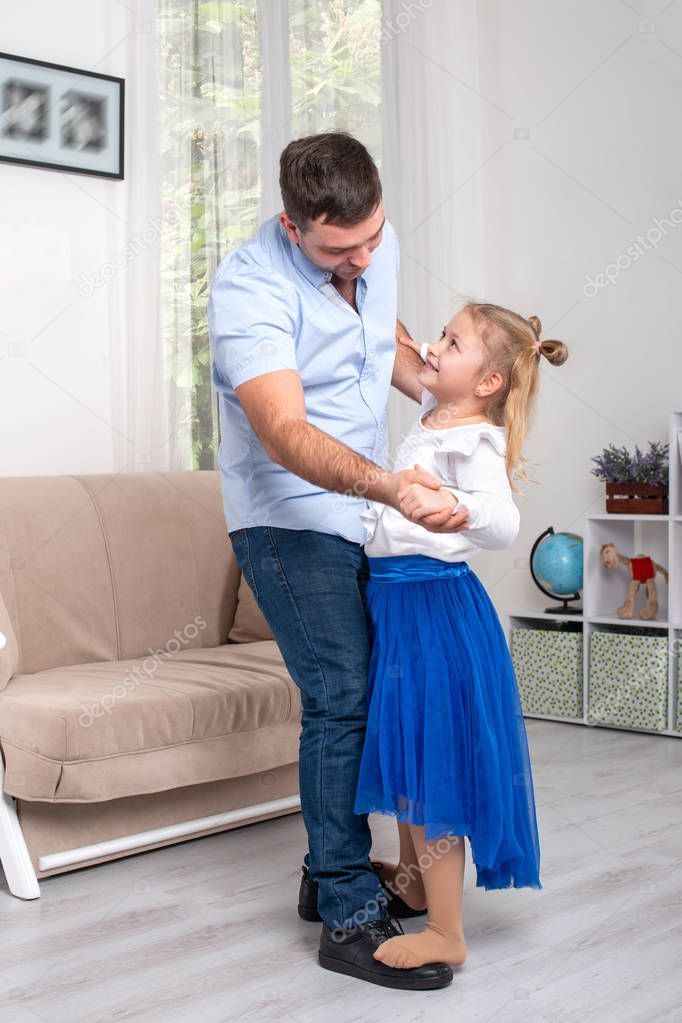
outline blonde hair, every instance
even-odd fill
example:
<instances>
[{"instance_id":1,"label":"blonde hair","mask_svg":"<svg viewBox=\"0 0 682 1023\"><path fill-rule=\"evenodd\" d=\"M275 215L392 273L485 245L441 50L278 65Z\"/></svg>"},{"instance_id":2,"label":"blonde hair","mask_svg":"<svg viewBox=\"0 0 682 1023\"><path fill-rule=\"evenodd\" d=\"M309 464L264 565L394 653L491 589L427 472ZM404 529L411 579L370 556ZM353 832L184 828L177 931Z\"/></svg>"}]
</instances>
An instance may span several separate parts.
<instances>
[{"instance_id":1,"label":"blonde hair","mask_svg":"<svg viewBox=\"0 0 682 1023\"><path fill-rule=\"evenodd\" d=\"M506 470L513 492L521 493L514 483L513 476L528 481L527 467L531 464L521 451L532 420L539 383L539 364L541 355L553 366L561 366L568 357L568 348L562 341L549 339L540 341L541 323L537 316L531 316L527 319L501 306L470 301L461 310L469 313L487 352L487 357L482 367L483 374L496 371L502 374L504 381L503 387L494 394L485 410L486 414L494 423L505 427L507 440L506 455Z\"/></svg>"}]
</instances>

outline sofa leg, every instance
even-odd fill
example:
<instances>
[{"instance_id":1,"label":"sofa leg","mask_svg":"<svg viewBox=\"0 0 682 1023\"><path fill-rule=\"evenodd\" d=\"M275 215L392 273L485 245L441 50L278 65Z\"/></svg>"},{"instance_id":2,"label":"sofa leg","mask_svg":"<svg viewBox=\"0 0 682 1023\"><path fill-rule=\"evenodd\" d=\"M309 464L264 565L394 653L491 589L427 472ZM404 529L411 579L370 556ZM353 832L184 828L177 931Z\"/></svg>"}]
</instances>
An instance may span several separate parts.
<instances>
[{"instance_id":1,"label":"sofa leg","mask_svg":"<svg viewBox=\"0 0 682 1023\"><path fill-rule=\"evenodd\" d=\"M10 893L20 899L29 900L40 898L40 891L38 881L19 822L14 799L4 792L4 765L0 756L0 858Z\"/></svg>"}]
</instances>

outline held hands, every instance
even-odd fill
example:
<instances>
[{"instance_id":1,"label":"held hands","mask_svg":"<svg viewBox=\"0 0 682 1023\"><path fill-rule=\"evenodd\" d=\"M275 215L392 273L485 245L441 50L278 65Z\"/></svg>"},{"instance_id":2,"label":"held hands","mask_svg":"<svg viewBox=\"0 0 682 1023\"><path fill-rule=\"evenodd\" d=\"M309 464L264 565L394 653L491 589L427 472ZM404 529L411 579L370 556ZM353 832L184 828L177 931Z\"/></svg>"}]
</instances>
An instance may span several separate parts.
<instances>
[{"instance_id":1,"label":"held hands","mask_svg":"<svg viewBox=\"0 0 682 1023\"><path fill-rule=\"evenodd\" d=\"M396 500L395 507L409 520L420 524L429 531L440 533L458 532L468 528L469 511L465 507L455 512L458 501L454 495L442 488L442 482L416 464L413 470L402 470L394 474Z\"/></svg>"},{"instance_id":2,"label":"held hands","mask_svg":"<svg viewBox=\"0 0 682 1023\"><path fill-rule=\"evenodd\" d=\"M436 491L425 487L419 483L412 483L402 492L403 496L399 500L399 509L403 515L412 521L419 522L427 515L447 510L449 517L458 503L458 499L448 491L443 489Z\"/></svg>"}]
</instances>

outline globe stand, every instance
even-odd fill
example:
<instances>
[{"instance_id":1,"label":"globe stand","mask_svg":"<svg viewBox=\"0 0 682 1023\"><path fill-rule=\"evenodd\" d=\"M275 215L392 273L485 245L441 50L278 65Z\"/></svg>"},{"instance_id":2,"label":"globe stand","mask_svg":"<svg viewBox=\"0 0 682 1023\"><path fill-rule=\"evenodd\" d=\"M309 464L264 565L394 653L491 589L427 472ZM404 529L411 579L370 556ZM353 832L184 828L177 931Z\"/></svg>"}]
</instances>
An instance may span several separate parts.
<instances>
[{"instance_id":1,"label":"globe stand","mask_svg":"<svg viewBox=\"0 0 682 1023\"><path fill-rule=\"evenodd\" d=\"M533 562L535 551L543 540L549 535L555 535L554 527L550 527L537 538L532 548L529 561L529 567L532 578L536 585L544 594L552 599L557 599L563 601L561 606L548 607L544 609L547 614L578 615L582 614L582 607L576 606L570 606L568 602L581 599L581 593L576 593L569 597L551 592L542 585L536 575L533 568Z\"/></svg>"}]
</instances>

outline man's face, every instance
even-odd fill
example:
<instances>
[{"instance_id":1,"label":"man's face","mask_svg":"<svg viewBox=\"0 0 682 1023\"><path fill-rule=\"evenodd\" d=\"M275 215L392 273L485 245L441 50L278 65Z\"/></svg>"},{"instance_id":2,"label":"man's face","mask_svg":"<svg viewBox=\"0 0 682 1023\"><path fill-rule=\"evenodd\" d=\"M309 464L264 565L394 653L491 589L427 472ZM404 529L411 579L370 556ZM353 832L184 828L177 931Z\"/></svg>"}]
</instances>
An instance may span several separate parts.
<instances>
[{"instance_id":1,"label":"man's face","mask_svg":"<svg viewBox=\"0 0 682 1023\"><path fill-rule=\"evenodd\" d=\"M332 273L343 281L352 281L361 275L371 262L371 254L381 241L383 225L385 221L382 203L380 203L370 217L354 226L348 227L322 223L322 217L310 222L306 231L302 233L285 212L280 215L280 221L286 230L289 238L294 244L298 244L306 257L319 268Z\"/></svg>"}]
</instances>

